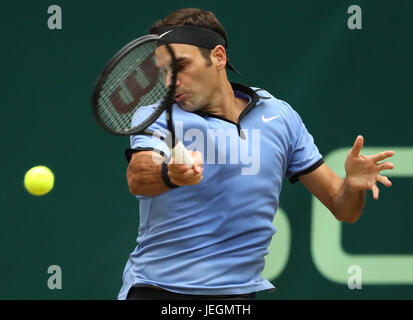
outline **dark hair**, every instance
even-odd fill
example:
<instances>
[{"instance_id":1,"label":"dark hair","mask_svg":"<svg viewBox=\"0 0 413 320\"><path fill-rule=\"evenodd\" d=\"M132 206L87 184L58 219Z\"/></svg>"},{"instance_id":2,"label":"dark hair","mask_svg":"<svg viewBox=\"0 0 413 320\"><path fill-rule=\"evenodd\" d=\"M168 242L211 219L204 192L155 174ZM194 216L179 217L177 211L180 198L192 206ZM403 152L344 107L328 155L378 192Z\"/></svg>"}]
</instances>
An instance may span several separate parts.
<instances>
[{"instance_id":1,"label":"dark hair","mask_svg":"<svg viewBox=\"0 0 413 320\"><path fill-rule=\"evenodd\" d=\"M170 14L165 18L158 21L150 28L150 33L156 33L156 29L160 27L173 26L182 26L186 25L197 26L209 29L216 32L222 36L227 44L227 36L225 30L214 14L210 11L193 8L183 8L175 11ZM212 63L210 56L210 50L202 47L198 47L201 53L206 60L209 67Z\"/></svg>"}]
</instances>

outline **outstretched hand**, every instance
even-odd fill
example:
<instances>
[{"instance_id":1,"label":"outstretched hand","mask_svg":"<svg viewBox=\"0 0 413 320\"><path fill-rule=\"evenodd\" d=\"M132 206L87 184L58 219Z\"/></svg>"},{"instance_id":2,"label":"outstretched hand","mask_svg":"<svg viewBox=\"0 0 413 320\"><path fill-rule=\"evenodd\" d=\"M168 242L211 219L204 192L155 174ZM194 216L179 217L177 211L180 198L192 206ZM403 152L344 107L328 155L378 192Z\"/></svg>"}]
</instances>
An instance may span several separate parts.
<instances>
[{"instance_id":1,"label":"outstretched hand","mask_svg":"<svg viewBox=\"0 0 413 320\"><path fill-rule=\"evenodd\" d=\"M386 162L380 162L394 155L394 151L385 151L372 155L368 156L360 154L364 144L364 139L360 134L356 139L352 148L348 153L345 164L346 176L347 181L353 188L361 190L372 190L374 200L378 200L379 196L379 189L377 185L377 181L388 187L392 185L391 181L386 177L379 173L384 170L393 169L394 167L393 163L385 161Z\"/></svg>"}]
</instances>

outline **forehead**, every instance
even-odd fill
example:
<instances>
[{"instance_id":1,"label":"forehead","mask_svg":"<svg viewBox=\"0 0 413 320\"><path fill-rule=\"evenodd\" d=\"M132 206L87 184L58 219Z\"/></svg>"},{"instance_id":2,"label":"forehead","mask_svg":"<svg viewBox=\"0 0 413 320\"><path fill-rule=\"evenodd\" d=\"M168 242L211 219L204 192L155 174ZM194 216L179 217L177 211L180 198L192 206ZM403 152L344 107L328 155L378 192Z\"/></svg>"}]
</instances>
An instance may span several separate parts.
<instances>
[{"instance_id":1,"label":"forehead","mask_svg":"<svg viewBox=\"0 0 413 320\"><path fill-rule=\"evenodd\" d=\"M185 58L190 59L194 59L202 57L200 50L196 46L185 44L170 44L170 46L174 52L176 59ZM164 45L162 45L155 50L155 56L157 65L163 65L168 64L170 59L168 51Z\"/></svg>"}]
</instances>

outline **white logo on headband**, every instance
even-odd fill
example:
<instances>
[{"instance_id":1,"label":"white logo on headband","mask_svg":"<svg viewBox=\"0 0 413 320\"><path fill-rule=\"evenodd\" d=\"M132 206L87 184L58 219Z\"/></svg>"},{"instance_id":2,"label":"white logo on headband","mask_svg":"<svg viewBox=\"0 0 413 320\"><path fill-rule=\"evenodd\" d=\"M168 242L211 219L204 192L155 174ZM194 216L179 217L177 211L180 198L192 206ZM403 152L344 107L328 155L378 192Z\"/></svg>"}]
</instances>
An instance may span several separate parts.
<instances>
[{"instance_id":1,"label":"white logo on headband","mask_svg":"<svg viewBox=\"0 0 413 320\"><path fill-rule=\"evenodd\" d=\"M159 38L161 38L165 35L173 31L174 30L170 30L166 32L161 35L159 35Z\"/></svg>"}]
</instances>

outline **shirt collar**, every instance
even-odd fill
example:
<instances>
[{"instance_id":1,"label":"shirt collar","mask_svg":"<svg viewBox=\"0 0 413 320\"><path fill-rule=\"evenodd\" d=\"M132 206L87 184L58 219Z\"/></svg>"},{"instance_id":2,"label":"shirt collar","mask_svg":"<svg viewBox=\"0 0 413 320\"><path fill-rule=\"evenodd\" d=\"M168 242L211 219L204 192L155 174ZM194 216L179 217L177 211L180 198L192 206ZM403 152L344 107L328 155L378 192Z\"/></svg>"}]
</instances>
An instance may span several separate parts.
<instances>
[{"instance_id":1,"label":"shirt collar","mask_svg":"<svg viewBox=\"0 0 413 320\"><path fill-rule=\"evenodd\" d=\"M247 114L256 106L260 104L261 100L255 91L251 88L241 84L237 83L231 82L231 85L234 91L236 96L237 96L237 91L239 95L241 93L245 98L245 96L249 97L249 102L245 108L241 113L239 119L240 122L244 116Z\"/></svg>"}]
</instances>

